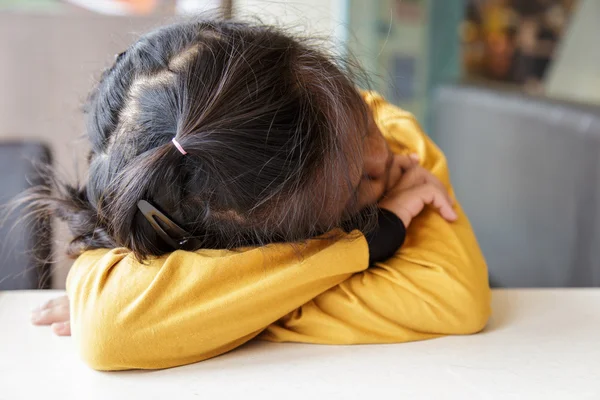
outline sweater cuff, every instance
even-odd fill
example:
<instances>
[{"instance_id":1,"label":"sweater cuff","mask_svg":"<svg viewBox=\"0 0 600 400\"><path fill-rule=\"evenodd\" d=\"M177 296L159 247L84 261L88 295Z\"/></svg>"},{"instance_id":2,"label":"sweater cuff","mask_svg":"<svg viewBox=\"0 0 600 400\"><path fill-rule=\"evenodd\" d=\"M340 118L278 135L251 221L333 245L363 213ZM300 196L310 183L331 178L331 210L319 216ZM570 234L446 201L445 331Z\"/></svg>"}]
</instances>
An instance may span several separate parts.
<instances>
[{"instance_id":1,"label":"sweater cuff","mask_svg":"<svg viewBox=\"0 0 600 400\"><path fill-rule=\"evenodd\" d=\"M369 264L386 260L395 254L395 252L403 245L406 235L406 229L403 223L399 217L391 211L384 209L378 209L378 226L371 232L365 234L369 250Z\"/></svg>"}]
</instances>

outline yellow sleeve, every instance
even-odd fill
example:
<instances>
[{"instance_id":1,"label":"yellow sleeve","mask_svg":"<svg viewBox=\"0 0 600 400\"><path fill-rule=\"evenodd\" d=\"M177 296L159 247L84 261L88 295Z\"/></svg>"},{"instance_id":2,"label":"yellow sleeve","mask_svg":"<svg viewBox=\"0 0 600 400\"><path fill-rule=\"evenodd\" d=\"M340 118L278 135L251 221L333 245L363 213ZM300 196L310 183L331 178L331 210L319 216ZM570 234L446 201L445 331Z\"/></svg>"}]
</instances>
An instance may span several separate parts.
<instances>
[{"instance_id":1,"label":"yellow sleeve","mask_svg":"<svg viewBox=\"0 0 600 400\"><path fill-rule=\"evenodd\" d=\"M93 368L104 370L167 368L199 361L227 352L264 332L261 337L268 340L328 343L367 343L408 341L448 334L470 333L480 330L488 318L490 298L485 264L466 218L459 209L459 222L448 224L434 212L426 211L412 223L405 245L393 258L366 271L368 260L368 249L364 237L357 232L331 240L314 239L300 245L280 244L236 251L205 250L192 253L179 251L143 264L137 263L126 249L97 250L84 253L73 266L67 284L71 305L72 334L82 357ZM376 95L365 97L376 114L379 125L396 152L417 151L428 168L449 186L447 167L442 154L421 132L411 115L389 105Z\"/></svg>"},{"instance_id":2,"label":"yellow sleeve","mask_svg":"<svg viewBox=\"0 0 600 400\"><path fill-rule=\"evenodd\" d=\"M315 239L302 244L275 244L264 247L236 251L210 250L191 252L178 251L144 264L135 261L127 249L89 251L80 256L69 273L67 289L71 302L72 335L82 357L91 367L101 370L146 369L166 368L200 361L226 352L255 337L267 326L324 291L342 282L354 273L364 270L368 265L368 248L363 236L356 231L349 235L341 234L338 239Z\"/></svg>"},{"instance_id":3,"label":"yellow sleeve","mask_svg":"<svg viewBox=\"0 0 600 400\"><path fill-rule=\"evenodd\" d=\"M259 337L266 340L338 344L403 342L425 339L442 335L475 333L484 327L490 314L490 294L486 264L467 218L457 204L458 221L451 223L446 221L435 211L428 209L418 216L409 227L405 244L392 258L350 278L316 297L270 326ZM365 99L371 108L379 127L388 140L393 151L398 153L415 152L419 154L422 164L442 181L452 193L446 161L442 153L421 130L412 115L387 103L375 93L366 93Z\"/></svg>"}]
</instances>

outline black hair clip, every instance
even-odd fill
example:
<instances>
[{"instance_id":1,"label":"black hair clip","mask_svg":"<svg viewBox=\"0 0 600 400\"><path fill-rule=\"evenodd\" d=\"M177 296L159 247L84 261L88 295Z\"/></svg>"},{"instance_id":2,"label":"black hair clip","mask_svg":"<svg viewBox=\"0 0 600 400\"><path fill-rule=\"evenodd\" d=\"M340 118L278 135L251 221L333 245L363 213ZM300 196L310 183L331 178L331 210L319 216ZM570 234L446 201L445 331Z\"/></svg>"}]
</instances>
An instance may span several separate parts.
<instances>
[{"instance_id":1,"label":"black hair clip","mask_svg":"<svg viewBox=\"0 0 600 400\"><path fill-rule=\"evenodd\" d=\"M164 241L175 249L179 249L187 243L190 237L190 234L179 226L148 202L144 200L142 200L137 203L139 209L151 225L156 232Z\"/></svg>"}]
</instances>

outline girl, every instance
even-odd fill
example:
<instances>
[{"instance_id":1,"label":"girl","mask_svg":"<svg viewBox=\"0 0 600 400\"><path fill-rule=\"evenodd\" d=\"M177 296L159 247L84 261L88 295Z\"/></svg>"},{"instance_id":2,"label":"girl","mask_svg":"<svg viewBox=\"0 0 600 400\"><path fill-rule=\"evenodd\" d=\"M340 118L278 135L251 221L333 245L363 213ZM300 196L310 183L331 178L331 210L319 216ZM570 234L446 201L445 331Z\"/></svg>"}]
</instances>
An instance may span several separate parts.
<instances>
[{"instance_id":1,"label":"girl","mask_svg":"<svg viewBox=\"0 0 600 400\"><path fill-rule=\"evenodd\" d=\"M408 113L390 105L374 92L359 93L348 74L317 48L272 28L232 22L196 21L164 27L145 36L118 57L89 99L87 132L91 145L88 182L82 187L58 186L58 198L39 193L37 201L68 222L74 237L68 252L78 257L67 279L67 297L54 300L33 313L34 324L53 324L57 334L72 334L83 359L95 369L108 370L165 368L196 362L227 352L252 339L334 344L403 342L480 331L490 315L490 297L486 266L466 217L453 200L445 158Z\"/></svg>"}]
</instances>

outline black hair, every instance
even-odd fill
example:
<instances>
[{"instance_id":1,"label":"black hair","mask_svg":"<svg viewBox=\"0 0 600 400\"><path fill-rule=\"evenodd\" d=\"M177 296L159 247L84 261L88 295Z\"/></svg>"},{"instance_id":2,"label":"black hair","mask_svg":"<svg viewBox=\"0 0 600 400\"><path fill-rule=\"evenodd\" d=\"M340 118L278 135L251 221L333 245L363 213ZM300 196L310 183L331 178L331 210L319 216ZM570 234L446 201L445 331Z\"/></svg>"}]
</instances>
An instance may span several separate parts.
<instances>
[{"instance_id":1,"label":"black hair","mask_svg":"<svg viewBox=\"0 0 600 400\"><path fill-rule=\"evenodd\" d=\"M173 251L160 238L138 209L137 201L148 200L194 237L184 249L225 248L304 240L336 228L369 224L372 218L348 214L341 205L350 200L353 176L360 172L362 139L368 128L368 111L347 68L342 68L336 60L311 44L273 27L229 21L195 20L166 26L145 35L119 56L112 67L104 72L87 105L87 133L91 146L87 183L75 186L56 183L52 197L45 195L36 199L68 223L74 237L68 252L74 256L87 249L127 247L140 259ZM175 137L188 154L182 155L172 142Z\"/></svg>"}]
</instances>

